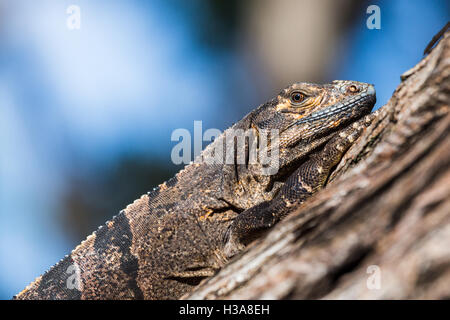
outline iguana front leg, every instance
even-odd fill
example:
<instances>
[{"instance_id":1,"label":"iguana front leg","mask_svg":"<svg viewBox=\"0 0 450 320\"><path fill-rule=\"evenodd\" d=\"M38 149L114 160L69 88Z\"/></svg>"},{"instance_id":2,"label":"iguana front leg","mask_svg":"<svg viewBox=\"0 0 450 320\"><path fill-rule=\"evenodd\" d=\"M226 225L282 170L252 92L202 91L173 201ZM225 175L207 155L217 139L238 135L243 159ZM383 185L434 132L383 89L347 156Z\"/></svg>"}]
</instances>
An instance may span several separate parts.
<instances>
[{"instance_id":1,"label":"iguana front leg","mask_svg":"<svg viewBox=\"0 0 450 320\"><path fill-rule=\"evenodd\" d=\"M327 180L333 169L339 162L344 154L359 136L366 125L370 124L373 117L369 115L339 132L326 144L322 150L314 154L293 173L289 177L275 198L270 201L263 202L242 212L233 222L230 226L225 235L225 240L224 253L226 257L230 258L240 251L263 231L272 226L289 213L290 207L294 204L298 204L303 202L326 184Z\"/></svg>"}]
</instances>

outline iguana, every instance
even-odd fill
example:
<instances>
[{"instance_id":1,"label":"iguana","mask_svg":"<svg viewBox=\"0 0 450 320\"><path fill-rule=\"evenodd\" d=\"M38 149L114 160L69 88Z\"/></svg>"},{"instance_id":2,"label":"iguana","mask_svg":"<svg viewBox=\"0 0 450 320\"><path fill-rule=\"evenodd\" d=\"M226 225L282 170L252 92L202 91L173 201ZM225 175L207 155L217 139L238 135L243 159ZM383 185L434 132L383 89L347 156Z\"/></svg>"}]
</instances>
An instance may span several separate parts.
<instances>
[{"instance_id":1,"label":"iguana","mask_svg":"<svg viewBox=\"0 0 450 320\"><path fill-rule=\"evenodd\" d=\"M188 165L171 179L136 200L77 246L73 251L13 298L18 299L175 299L188 292L204 278L212 276L233 256L264 231L289 213L291 205L302 202L326 184L331 171L371 119L369 115L376 99L374 86L354 81L334 81L328 84L295 83L284 89L274 98L252 111L208 145L196 161ZM278 170L271 173L263 172L264 164L250 161L251 142L248 138L243 145L235 144L231 148L224 142L237 141L236 132L253 132L257 149L263 149L262 133L272 129L267 139L267 153L278 151ZM220 163L201 161L204 156L214 154L222 149L233 161ZM243 161L236 161L239 151L245 155Z\"/></svg>"}]
</instances>

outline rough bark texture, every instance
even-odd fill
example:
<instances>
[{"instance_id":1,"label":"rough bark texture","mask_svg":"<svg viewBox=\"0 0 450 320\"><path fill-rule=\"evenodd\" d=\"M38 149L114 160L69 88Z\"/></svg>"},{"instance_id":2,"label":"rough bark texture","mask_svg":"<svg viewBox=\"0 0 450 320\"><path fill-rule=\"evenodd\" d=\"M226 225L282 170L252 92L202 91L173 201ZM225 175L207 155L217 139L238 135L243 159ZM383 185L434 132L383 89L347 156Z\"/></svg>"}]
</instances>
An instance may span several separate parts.
<instances>
[{"instance_id":1,"label":"rough bark texture","mask_svg":"<svg viewBox=\"0 0 450 320\"><path fill-rule=\"evenodd\" d=\"M419 299L450 298L450 79L450 30L431 53L412 69L402 75L402 82L372 124L345 156L326 188L319 192L277 225L262 239L258 240L233 260L215 276L204 282L185 298L200 299Z\"/></svg>"}]
</instances>

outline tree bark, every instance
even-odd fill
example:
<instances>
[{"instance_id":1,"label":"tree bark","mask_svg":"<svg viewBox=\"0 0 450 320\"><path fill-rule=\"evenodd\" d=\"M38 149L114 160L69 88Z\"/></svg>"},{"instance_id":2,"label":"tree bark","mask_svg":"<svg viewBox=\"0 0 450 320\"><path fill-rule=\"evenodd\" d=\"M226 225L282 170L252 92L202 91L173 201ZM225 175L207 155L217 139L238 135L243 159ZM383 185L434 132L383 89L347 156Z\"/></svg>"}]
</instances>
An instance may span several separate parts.
<instances>
[{"instance_id":1,"label":"tree bark","mask_svg":"<svg viewBox=\"0 0 450 320\"><path fill-rule=\"evenodd\" d=\"M195 290L184 298L199 299L421 299L450 298L450 79L450 31L447 31L436 47L416 66L401 76L402 81L387 104L380 109L378 116L344 157L326 187L297 208L293 213L270 230L264 238L257 240L213 277L200 284Z\"/></svg>"}]
</instances>

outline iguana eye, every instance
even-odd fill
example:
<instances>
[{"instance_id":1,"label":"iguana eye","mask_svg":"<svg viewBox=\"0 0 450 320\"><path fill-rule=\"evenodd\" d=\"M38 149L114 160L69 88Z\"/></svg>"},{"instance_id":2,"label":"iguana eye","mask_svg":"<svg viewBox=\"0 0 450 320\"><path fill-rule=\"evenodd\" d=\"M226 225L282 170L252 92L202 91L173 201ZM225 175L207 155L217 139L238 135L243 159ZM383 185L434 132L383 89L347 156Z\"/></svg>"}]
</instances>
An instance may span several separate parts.
<instances>
[{"instance_id":1,"label":"iguana eye","mask_svg":"<svg viewBox=\"0 0 450 320\"><path fill-rule=\"evenodd\" d=\"M292 92L290 98L292 103L294 104L298 104L302 102L305 98L305 95L302 93L298 91L294 91L296 92Z\"/></svg>"},{"instance_id":2,"label":"iguana eye","mask_svg":"<svg viewBox=\"0 0 450 320\"><path fill-rule=\"evenodd\" d=\"M359 92L359 88L358 87L354 85L350 85L347 89L347 91L351 93L355 93Z\"/></svg>"}]
</instances>

